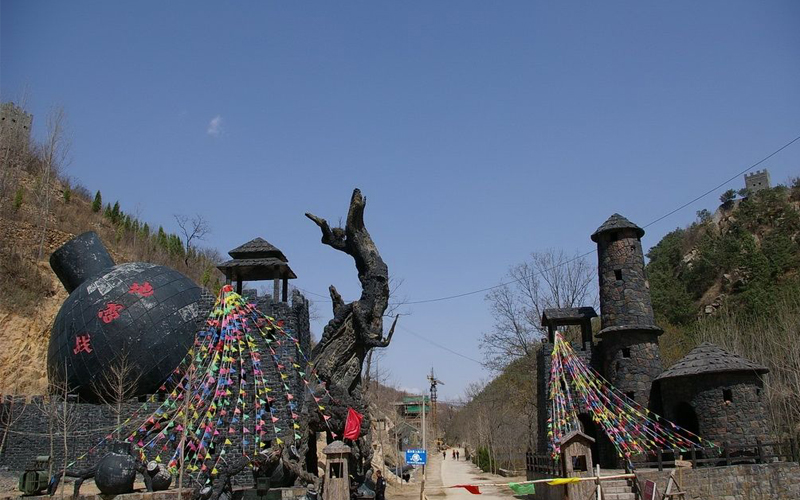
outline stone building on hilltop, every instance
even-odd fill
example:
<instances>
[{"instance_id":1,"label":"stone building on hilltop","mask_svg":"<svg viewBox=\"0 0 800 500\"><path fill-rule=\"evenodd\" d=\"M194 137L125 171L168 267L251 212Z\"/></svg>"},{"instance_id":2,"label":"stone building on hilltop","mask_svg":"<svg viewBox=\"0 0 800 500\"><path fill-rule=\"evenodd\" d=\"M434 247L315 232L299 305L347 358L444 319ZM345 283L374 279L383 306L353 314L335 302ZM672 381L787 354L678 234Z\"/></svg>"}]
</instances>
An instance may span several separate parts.
<instances>
[{"instance_id":1,"label":"stone building on hilltop","mask_svg":"<svg viewBox=\"0 0 800 500\"><path fill-rule=\"evenodd\" d=\"M27 113L23 109L12 102L3 102L0 106L0 128L4 137L16 140L23 139L27 140L30 135L33 116Z\"/></svg>"},{"instance_id":2,"label":"stone building on hilltop","mask_svg":"<svg viewBox=\"0 0 800 500\"><path fill-rule=\"evenodd\" d=\"M771 186L770 175L767 169L763 169L745 175L744 177L746 190L750 193L754 193L761 190L770 188Z\"/></svg>"}]
</instances>

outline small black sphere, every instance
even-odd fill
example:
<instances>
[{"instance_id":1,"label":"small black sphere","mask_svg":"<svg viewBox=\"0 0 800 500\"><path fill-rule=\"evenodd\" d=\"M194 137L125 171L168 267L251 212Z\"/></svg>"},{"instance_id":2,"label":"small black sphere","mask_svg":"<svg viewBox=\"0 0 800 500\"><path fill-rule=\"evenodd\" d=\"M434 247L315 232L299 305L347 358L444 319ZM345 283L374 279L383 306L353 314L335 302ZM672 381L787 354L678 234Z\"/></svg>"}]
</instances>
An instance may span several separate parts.
<instances>
[{"instance_id":1,"label":"small black sphere","mask_svg":"<svg viewBox=\"0 0 800 500\"><path fill-rule=\"evenodd\" d=\"M104 456L98 464L96 474L94 480L97 487L101 493L108 495L116 495L132 492L136 474L135 463L135 459L127 454L121 454L112 452Z\"/></svg>"}]
</instances>

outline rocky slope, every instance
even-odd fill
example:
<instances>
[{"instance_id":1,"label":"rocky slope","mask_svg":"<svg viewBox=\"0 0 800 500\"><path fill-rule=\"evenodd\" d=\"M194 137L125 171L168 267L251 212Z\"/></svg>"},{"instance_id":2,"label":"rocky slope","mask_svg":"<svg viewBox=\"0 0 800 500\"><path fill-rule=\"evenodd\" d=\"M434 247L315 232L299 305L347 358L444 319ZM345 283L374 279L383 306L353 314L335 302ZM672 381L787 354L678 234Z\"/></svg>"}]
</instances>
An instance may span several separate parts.
<instances>
[{"instance_id":1,"label":"rocky slope","mask_svg":"<svg viewBox=\"0 0 800 500\"><path fill-rule=\"evenodd\" d=\"M798 277L800 266L800 187L796 181L792 187L779 186L761 191L743 199L730 201L719 207L713 215L705 211L698 212L699 220L688 227L671 232L649 251L647 269L655 313L672 325L685 325L693 322L699 317L716 314L725 307L735 307L741 312L759 314L769 310L781 301L797 294L800 289Z\"/></svg>"}]
</instances>

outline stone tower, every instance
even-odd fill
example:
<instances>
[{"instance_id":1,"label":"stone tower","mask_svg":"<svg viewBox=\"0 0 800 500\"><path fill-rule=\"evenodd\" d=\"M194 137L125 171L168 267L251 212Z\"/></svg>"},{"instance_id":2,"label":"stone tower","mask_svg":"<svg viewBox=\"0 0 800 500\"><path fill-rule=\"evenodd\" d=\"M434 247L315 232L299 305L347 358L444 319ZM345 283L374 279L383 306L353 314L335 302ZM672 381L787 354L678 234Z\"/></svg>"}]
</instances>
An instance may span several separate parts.
<instances>
[{"instance_id":1,"label":"stone tower","mask_svg":"<svg viewBox=\"0 0 800 500\"><path fill-rule=\"evenodd\" d=\"M658 337L663 331L655 324L648 283L645 274L641 238L645 231L619 214L614 214L592 234L591 239L597 243L598 257L599 291L601 314L600 348L602 363L602 372L612 385L646 408L651 406L651 383L663 371L659 352Z\"/></svg>"},{"instance_id":2,"label":"stone tower","mask_svg":"<svg viewBox=\"0 0 800 500\"><path fill-rule=\"evenodd\" d=\"M6 138L15 141L23 141L26 145L29 138L31 129L33 116L25 112L23 108L17 106L12 102L5 102L0 105L0 128Z\"/></svg>"},{"instance_id":3,"label":"stone tower","mask_svg":"<svg viewBox=\"0 0 800 500\"><path fill-rule=\"evenodd\" d=\"M769 189L771 186L770 176L767 168L762 170L758 170L749 174L745 174L744 179L746 188L751 194L764 189Z\"/></svg>"}]
</instances>

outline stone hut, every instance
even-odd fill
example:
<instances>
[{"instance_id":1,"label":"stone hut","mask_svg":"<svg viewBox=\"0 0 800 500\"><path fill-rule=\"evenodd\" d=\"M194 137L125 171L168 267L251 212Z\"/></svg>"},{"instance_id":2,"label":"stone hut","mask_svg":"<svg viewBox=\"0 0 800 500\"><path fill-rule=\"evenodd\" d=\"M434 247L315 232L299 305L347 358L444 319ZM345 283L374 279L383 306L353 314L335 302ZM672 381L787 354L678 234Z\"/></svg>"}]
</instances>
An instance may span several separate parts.
<instances>
[{"instance_id":1,"label":"stone hut","mask_svg":"<svg viewBox=\"0 0 800 500\"><path fill-rule=\"evenodd\" d=\"M602 371L609 382L645 408L650 407L650 393L653 380L662 372L662 365L659 352L658 338L662 331L655 323L650 297L649 284L645 276L644 259L641 243L644 230L619 214L613 214L591 235L591 239L597 243L599 290L602 329L597 335L601 339Z\"/></svg>"},{"instance_id":2,"label":"stone hut","mask_svg":"<svg viewBox=\"0 0 800 500\"><path fill-rule=\"evenodd\" d=\"M755 443L756 439L764 441L768 438L767 430L768 426L764 401L762 376L768 372L767 368L728 352L711 343L701 344L656 379L656 383L659 387L663 404L663 416L676 424L721 446L724 442Z\"/></svg>"}]
</instances>

